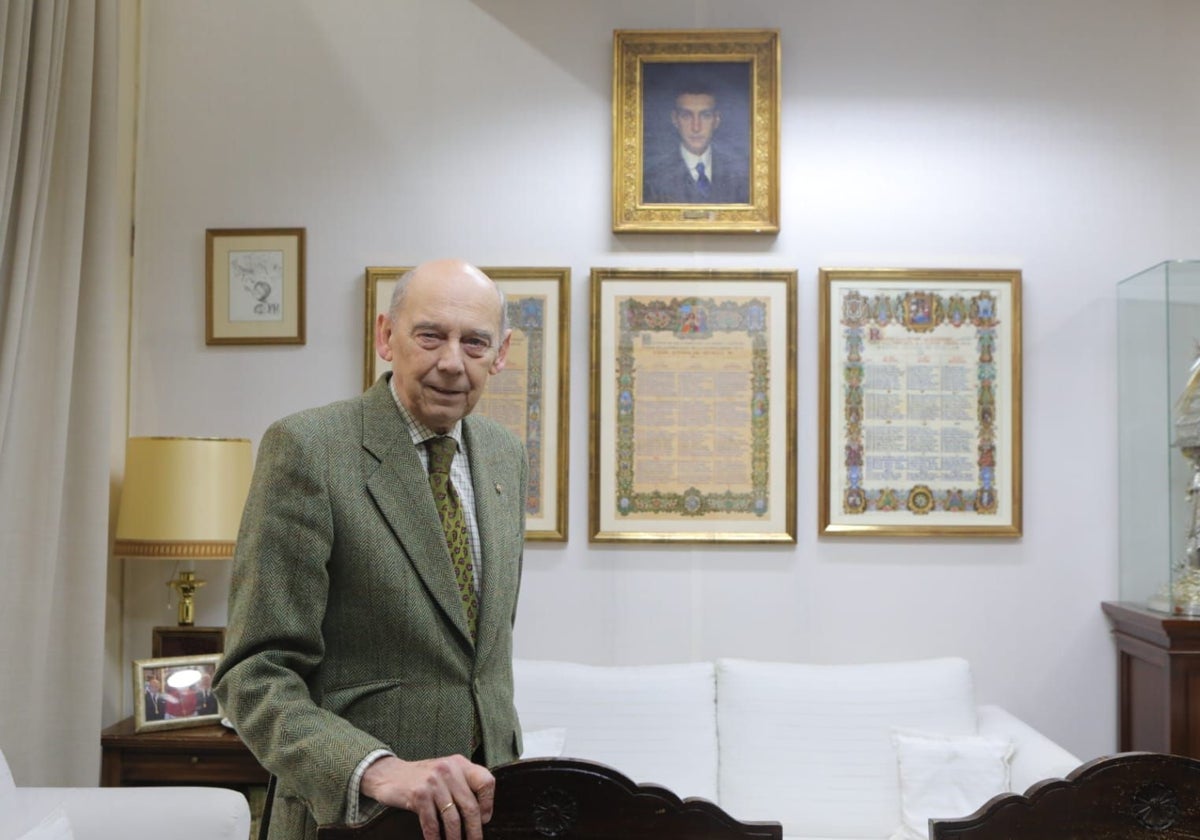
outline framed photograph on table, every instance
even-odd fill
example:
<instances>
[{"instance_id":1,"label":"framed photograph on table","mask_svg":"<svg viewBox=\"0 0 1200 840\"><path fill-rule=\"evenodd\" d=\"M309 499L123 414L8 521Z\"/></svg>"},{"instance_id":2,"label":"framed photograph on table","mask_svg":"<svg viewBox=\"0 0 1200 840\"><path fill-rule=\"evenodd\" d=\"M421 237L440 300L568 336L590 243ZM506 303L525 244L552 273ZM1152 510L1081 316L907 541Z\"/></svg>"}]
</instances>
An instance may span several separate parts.
<instances>
[{"instance_id":1,"label":"framed photograph on table","mask_svg":"<svg viewBox=\"0 0 1200 840\"><path fill-rule=\"evenodd\" d=\"M144 659L133 661L134 732L188 727L220 722L222 713L211 687L215 671L222 658L221 654Z\"/></svg>"},{"instance_id":2,"label":"framed photograph on table","mask_svg":"<svg viewBox=\"0 0 1200 840\"><path fill-rule=\"evenodd\" d=\"M526 538L531 541L567 541L567 466L569 435L568 388L569 356L570 276L569 268L517 267L482 267L482 271L505 293L508 319L512 333L507 364L501 372L491 378L474 412L490 417L513 431L525 444L530 469L526 505ZM397 281L409 267L367 267L366 274L364 389L390 368L375 352L374 333L377 317L386 314Z\"/></svg>"},{"instance_id":3,"label":"framed photograph on table","mask_svg":"<svg viewBox=\"0 0 1200 840\"><path fill-rule=\"evenodd\" d=\"M683 232L776 233L779 229L779 175L780 51L778 31L770 30L618 30L614 34L613 113L613 231L618 232Z\"/></svg>"},{"instance_id":4,"label":"framed photograph on table","mask_svg":"<svg viewBox=\"0 0 1200 840\"><path fill-rule=\"evenodd\" d=\"M820 535L1017 537L1021 532L1021 272L1014 270L821 269L820 274L820 383L819 531Z\"/></svg>"},{"instance_id":5,"label":"framed photograph on table","mask_svg":"<svg viewBox=\"0 0 1200 840\"><path fill-rule=\"evenodd\" d=\"M305 228L277 228L272 229L209 229L206 233L206 345L305 344Z\"/></svg>"},{"instance_id":6,"label":"framed photograph on table","mask_svg":"<svg viewBox=\"0 0 1200 840\"><path fill-rule=\"evenodd\" d=\"M642 270L595 268L591 272L590 539L597 542L795 543L795 421L796 273L790 271Z\"/></svg>"}]
</instances>

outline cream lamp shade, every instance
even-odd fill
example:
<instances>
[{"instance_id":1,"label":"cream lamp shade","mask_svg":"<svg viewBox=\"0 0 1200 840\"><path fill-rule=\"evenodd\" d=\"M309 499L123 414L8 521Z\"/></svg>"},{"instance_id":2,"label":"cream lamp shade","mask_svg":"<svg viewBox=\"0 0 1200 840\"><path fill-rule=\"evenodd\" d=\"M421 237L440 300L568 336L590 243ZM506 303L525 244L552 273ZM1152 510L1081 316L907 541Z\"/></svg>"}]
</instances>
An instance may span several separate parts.
<instances>
[{"instance_id":1,"label":"cream lamp shade","mask_svg":"<svg viewBox=\"0 0 1200 840\"><path fill-rule=\"evenodd\" d=\"M124 480L116 530L115 552L118 556L175 559L229 559L232 555L253 468L251 447L249 439L173 437L136 437L128 439Z\"/></svg>"},{"instance_id":2,"label":"cream lamp shade","mask_svg":"<svg viewBox=\"0 0 1200 840\"><path fill-rule=\"evenodd\" d=\"M185 560L231 558L254 467L249 439L171 437L133 437L127 443L124 481L117 521L114 552L117 556ZM194 593L206 583L196 578L194 571L184 571L167 583L180 595L178 624L182 627L194 626Z\"/></svg>"}]
</instances>

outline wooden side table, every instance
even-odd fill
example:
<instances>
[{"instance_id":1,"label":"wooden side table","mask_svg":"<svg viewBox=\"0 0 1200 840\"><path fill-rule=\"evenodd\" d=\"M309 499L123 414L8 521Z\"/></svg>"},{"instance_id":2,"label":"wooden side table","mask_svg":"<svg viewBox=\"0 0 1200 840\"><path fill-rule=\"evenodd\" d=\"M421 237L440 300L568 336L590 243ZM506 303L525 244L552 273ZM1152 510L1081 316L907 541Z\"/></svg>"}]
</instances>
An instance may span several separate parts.
<instances>
[{"instance_id":1,"label":"wooden side table","mask_svg":"<svg viewBox=\"0 0 1200 840\"><path fill-rule=\"evenodd\" d=\"M132 716L103 730L101 736L102 757L101 785L113 787L136 785L210 785L234 788L267 784L269 776L235 732L219 724L135 733Z\"/></svg>"},{"instance_id":2,"label":"wooden side table","mask_svg":"<svg viewBox=\"0 0 1200 840\"><path fill-rule=\"evenodd\" d=\"M1102 607L1110 621L1118 652L1119 750L1160 752L1200 758L1200 618L1169 615L1127 602L1103 602Z\"/></svg>"}]
</instances>

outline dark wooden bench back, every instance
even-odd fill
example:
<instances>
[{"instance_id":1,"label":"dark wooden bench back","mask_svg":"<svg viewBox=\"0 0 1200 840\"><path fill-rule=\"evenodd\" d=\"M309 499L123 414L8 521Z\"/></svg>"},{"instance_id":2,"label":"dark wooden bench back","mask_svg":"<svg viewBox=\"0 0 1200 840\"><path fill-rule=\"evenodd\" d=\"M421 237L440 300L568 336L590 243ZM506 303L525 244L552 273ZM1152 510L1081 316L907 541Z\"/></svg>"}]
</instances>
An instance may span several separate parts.
<instances>
[{"instance_id":1,"label":"dark wooden bench back","mask_svg":"<svg viewBox=\"0 0 1200 840\"><path fill-rule=\"evenodd\" d=\"M1156 753L1123 753L1090 761L1075 770L1064 779L1050 779L1037 783L1024 794L1004 794L994 798L969 817L954 819L930 820L930 840L1131 840L1195 840L1200 837L1200 760Z\"/></svg>"},{"instance_id":2,"label":"dark wooden bench back","mask_svg":"<svg viewBox=\"0 0 1200 840\"><path fill-rule=\"evenodd\" d=\"M638 785L614 769L598 763L574 759L526 759L492 769L496 779L496 804L491 821L483 828L487 840L542 840L553 837L562 840L597 840L601 838L621 838L627 840L781 840L782 829L778 822L738 822L710 801L696 798L682 800L667 789L652 785ZM421 834L415 813L390 809L363 826L352 828L327 826L318 829L318 840L419 840Z\"/></svg>"}]
</instances>

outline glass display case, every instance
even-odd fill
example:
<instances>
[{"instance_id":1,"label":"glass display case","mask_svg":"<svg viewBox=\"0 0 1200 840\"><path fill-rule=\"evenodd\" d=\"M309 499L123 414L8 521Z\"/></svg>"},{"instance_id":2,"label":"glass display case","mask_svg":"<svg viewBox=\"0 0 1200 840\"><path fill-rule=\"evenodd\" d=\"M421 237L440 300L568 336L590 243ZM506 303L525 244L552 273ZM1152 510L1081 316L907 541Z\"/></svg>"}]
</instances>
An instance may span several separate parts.
<instances>
[{"instance_id":1,"label":"glass display case","mask_svg":"<svg viewBox=\"0 0 1200 840\"><path fill-rule=\"evenodd\" d=\"M1166 261L1119 282L1117 289L1119 484L1119 599L1161 612L1181 616L1200 616L1200 523L1196 522L1200 499L1200 309L1200 261Z\"/></svg>"}]
</instances>

